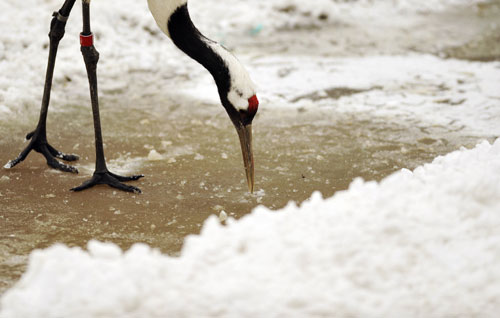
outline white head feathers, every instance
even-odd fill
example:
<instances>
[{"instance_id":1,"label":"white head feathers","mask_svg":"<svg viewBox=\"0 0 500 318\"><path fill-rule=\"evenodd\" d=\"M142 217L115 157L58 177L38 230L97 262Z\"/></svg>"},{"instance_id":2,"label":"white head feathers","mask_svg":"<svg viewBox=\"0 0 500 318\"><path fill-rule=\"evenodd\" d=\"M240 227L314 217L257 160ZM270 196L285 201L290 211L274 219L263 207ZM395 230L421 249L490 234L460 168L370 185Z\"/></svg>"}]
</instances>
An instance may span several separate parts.
<instances>
[{"instance_id":1,"label":"white head feathers","mask_svg":"<svg viewBox=\"0 0 500 318\"><path fill-rule=\"evenodd\" d=\"M256 86L251 79L248 72L235 56L219 44L208 40L207 45L221 57L229 69L229 73L231 78L230 89L227 96L229 101L238 110L246 110L249 105L248 101L252 96L256 95Z\"/></svg>"}]
</instances>

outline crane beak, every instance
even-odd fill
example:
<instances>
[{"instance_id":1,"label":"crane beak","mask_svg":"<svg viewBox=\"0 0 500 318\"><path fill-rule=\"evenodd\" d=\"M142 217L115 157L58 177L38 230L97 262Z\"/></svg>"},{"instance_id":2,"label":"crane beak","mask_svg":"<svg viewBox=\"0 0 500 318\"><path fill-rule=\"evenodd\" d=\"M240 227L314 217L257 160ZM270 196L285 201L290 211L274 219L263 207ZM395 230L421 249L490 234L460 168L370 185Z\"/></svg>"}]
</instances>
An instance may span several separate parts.
<instances>
[{"instance_id":1,"label":"crane beak","mask_svg":"<svg viewBox=\"0 0 500 318\"><path fill-rule=\"evenodd\" d=\"M236 128L240 141L243 157L243 159L246 175L249 192L253 194L254 188L254 164L252 142L252 127L251 123L246 125L237 125Z\"/></svg>"}]
</instances>

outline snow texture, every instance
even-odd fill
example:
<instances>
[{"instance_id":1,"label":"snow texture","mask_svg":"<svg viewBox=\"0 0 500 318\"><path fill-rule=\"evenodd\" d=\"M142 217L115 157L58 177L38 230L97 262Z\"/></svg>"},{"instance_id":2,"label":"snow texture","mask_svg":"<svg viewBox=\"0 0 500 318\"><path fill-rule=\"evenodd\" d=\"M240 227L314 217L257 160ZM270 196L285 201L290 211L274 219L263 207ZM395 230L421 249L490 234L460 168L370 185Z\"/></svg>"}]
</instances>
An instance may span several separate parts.
<instances>
[{"instance_id":1,"label":"snow texture","mask_svg":"<svg viewBox=\"0 0 500 318\"><path fill-rule=\"evenodd\" d=\"M356 179L346 191L338 192L331 198L323 200L317 192L299 208L292 203L277 213L260 206L239 221L228 219L225 228L215 215L207 220L200 235L187 238L180 257L169 257L140 243L123 253L117 246L93 241L88 244L88 251L59 245L31 253L27 272L17 284L2 297L2 318L19 317L408 317L496 317L500 311L500 193L500 138L492 145L485 141L472 150L463 149L439 158L413 171L402 170L377 183Z\"/></svg>"},{"instance_id":2,"label":"snow texture","mask_svg":"<svg viewBox=\"0 0 500 318\"><path fill-rule=\"evenodd\" d=\"M456 129L470 129L468 133L480 136L500 136L500 113L497 105L500 98L500 63L478 63L437 58L429 55L347 57L297 56L286 54L275 56L258 54L258 47L255 52L236 53L257 84L262 108L332 107L343 112L369 113L374 116L389 117L410 121L413 126L446 125ZM215 105L220 105L217 90L208 72L180 52L158 28L147 7L147 2L123 0L120 7L110 1L94 1L92 16L97 48L102 53L99 65L99 83L103 97L117 92L125 94L130 98L138 96L158 96L165 102L187 99L192 96ZM225 1L193 1L189 3L195 24L208 36L222 42L228 33L241 38L250 38L253 32L263 32L262 36L269 37L277 30L319 23L327 26L333 18L359 22L358 16L363 15L386 17L392 11L412 13L441 10L454 5L470 5L481 1L451 0L418 1L414 0L356 1L336 1L326 0L310 2L291 0L270 1L258 0L254 1L230 0L234 5L228 7ZM0 37L0 121L29 120L27 114L38 114L45 72L48 40L47 33L51 12L61 5L57 0L43 1L27 0L21 5L19 1L8 0L0 2L0 10L11 13L0 16L0 22L4 28ZM68 23L65 37L60 45L52 93L51 112L67 111L74 103L88 104L87 78L79 49L78 35L82 26L77 4ZM329 91L339 88L360 89L360 93L337 99L328 95ZM13 15L24 24L8 22ZM33 31L25 32L22 25L30 25ZM321 97L314 100L307 98L308 93ZM325 22L316 16L323 14L329 17ZM255 93L253 89L245 93L249 96ZM152 100L150 104L160 104Z\"/></svg>"},{"instance_id":3,"label":"snow texture","mask_svg":"<svg viewBox=\"0 0 500 318\"><path fill-rule=\"evenodd\" d=\"M300 207L293 204L276 213L261 206L239 221L228 219L223 227L216 215L207 220L200 235L187 238L180 257L169 257L141 243L124 252L114 245L91 241L86 251L61 245L32 252L27 271L18 283L2 296L0 317L323 317L497 317L500 307L500 140L493 146L485 142L473 149L454 152L414 171L402 170L377 183L355 180L347 190L325 200L317 193ZM464 127L477 135L499 136L500 63L477 63L440 58L428 55L346 57L302 56L264 56L254 53L241 56L258 86L262 103L274 107L330 107L342 112L365 113L423 124ZM129 96L155 96L166 90L173 101L180 96L196 96L217 104L219 98L208 73L174 48L171 42L161 34L144 1L122 0L118 7L115 1L94 1L92 16L97 46L102 55L99 66L100 87L103 92L126 91ZM225 38L221 32L248 37L256 33L268 36L277 30L326 25L372 17L385 19L393 13L418 14L482 2L471 0L343 0L251 0L204 1L190 0L189 4L194 21L201 31L217 40ZM0 15L0 121L26 120L26 113L38 113L46 64L48 27L51 13L61 5L62 0L2 0L0 10L9 14ZM69 100L84 101L88 100L87 79L79 51L78 35L82 25L77 5L71 16L59 51L50 111L63 111ZM332 97L328 93L343 88L360 91L350 96ZM136 82L129 82L126 75L134 75Z\"/></svg>"},{"instance_id":4,"label":"snow texture","mask_svg":"<svg viewBox=\"0 0 500 318\"><path fill-rule=\"evenodd\" d=\"M283 61L277 56L262 58L257 63L256 74L267 73L257 80L262 84L264 96L270 96L267 103L276 107L298 107L309 108L314 107L333 108L339 112L367 114L378 117L395 118L408 122L412 121L429 125L444 125L448 127L465 127L477 133L490 134L500 134L500 110L497 106L500 98L500 63L484 63L453 60L443 60L435 56L410 54L406 56L370 56L362 58L329 58L321 57L321 61L308 57L289 58L290 65L301 65L300 68L291 67L286 76L280 76L280 71L284 70ZM328 92L343 88L360 91L359 93L337 99L329 97ZM275 90L280 90L280 95L271 94Z\"/></svg>"}]
</instances>

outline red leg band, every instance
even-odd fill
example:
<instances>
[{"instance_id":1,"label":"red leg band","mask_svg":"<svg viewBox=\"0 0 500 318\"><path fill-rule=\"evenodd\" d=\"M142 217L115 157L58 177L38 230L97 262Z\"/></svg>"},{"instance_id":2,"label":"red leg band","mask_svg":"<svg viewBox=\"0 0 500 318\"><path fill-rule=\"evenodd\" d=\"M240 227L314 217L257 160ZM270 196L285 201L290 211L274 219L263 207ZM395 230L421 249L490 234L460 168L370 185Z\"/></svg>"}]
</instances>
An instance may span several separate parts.
<instances>
[{"instance_id":1,"label":"red leg band","mask_svg":"<svg viewBox=\"0 0 500 318\"><path fill-rule=\"evenodd\" d=\"M87 35L80 34L80 42L81 46L86 47L92 46L93 44L93 34Z\"/></svg>"}]
</instances>

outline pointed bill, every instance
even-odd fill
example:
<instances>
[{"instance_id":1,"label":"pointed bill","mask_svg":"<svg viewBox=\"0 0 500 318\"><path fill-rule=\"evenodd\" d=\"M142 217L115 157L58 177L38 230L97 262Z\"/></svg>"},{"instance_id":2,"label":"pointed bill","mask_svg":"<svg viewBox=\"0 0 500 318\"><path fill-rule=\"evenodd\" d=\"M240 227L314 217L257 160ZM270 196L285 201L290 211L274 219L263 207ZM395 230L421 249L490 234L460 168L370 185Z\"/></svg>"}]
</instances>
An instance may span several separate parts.
<instances>
[{"instance_id":1,"label":"pointed bill","mask_svg":"<svg viewBox=\"0 0 500 318\"><path fill-rule=\"evenodd\" d=\"M246 175L249 192L253 194L254 186L254 164L252 142L252 125L250 124L248 125L244 125L236 127L239 136L243 157L243 159Z\"/></svg>"}]
</instances>

